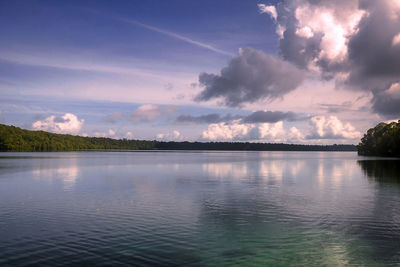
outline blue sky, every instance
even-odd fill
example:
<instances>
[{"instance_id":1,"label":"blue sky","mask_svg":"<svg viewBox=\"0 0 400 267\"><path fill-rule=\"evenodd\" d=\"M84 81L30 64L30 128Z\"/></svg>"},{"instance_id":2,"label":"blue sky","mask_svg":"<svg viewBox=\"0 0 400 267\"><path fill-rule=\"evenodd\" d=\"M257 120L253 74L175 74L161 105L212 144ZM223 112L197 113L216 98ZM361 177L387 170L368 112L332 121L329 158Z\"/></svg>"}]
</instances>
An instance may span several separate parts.
<instances>
[{"instance_id":1,"label":"blue sky","mask_svg":"<svg viewBox=\"0 0 400 267\"><path fill-rule=\"evenodd\" d=\"M351 72L327 70L328 63L350 62L350 46L359 33L350 29L361 21L365 13L373 14L374 10L363 9L359 6L341 2L335 7L307 1L235 1L0 1L0 122L27 128L84 135L171 140L288 142L295 143L356 143L364 130L379 121L398 118L398 110L385 110L379 104L387 93L397 92L399 74L386 81L386 87L364 90L349 88ZM344 21L337 16L339 8L354 9L352 14L360 14ZM300 59L317 45L318 53L310 54L306 61ZM289 39L292 26L295 31L295 39ZM317 14L333 17L328 22ZM316 35L324 37L312 43ZM396 16L390 23L398 23Z\"/></svg>"}]
</instances>

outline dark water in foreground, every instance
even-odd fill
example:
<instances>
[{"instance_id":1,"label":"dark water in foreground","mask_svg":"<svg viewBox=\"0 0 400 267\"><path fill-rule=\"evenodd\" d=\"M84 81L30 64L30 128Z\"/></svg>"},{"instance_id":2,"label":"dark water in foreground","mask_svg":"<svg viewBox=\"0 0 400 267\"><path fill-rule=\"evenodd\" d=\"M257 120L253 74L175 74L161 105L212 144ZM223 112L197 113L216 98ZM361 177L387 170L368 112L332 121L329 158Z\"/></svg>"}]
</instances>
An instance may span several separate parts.
<instances>
[{"instance_id":1,"label":"dark water in foreground","mask_svg":"<svg viewBox=\"0 0 400 267\"><path fill-rule=\"evenodd\" d=\"M75 153L0 153L0 265L18 266L39 264L48 266L77 265L190 265L194 266L239 265L299 265L310 266L367 265L372 266L400 264L400 161L374 159L358 157L354 152L115 152L82 152Z\"/></svg>"}]
</instances>

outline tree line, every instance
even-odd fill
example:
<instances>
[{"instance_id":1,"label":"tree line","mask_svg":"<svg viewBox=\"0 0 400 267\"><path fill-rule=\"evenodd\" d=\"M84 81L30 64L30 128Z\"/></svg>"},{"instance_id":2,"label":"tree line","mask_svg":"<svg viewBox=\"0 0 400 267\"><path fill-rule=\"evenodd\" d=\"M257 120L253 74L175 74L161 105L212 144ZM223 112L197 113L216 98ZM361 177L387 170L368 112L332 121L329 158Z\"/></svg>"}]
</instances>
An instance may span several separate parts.
<instances>
[{"instance_id":1,"label":"tree line","mask_svg":"<svg viewBox=\"0 0 400 267\"><path fill-rule=\"evenodd\" d=\"M400 157L400 120L397 122L386 123L382 122L380 123L373 128L370 128L361 140L361 141L357 147L358 153L359 155L372 156L396 157Z\"/></svg>"},{"instance_id":2,"label":"tree line","mask_svg":"<svg viewBox=\"0 0 400 267\"><path fill-rule=\"evenodd\" d=\"M356 146L352 145L306 145L275 143L260 143L238 142L166 142L151 140L139 140L117 139L98 137L87 137L64 134L58 134L41 131L34 131L22 129L17 127L0 124L0 151L31 152L75 151L84 150L107 150L111 149L120 150L237 150L260 151L356 151Z\"/></svg>"}]
</instances>

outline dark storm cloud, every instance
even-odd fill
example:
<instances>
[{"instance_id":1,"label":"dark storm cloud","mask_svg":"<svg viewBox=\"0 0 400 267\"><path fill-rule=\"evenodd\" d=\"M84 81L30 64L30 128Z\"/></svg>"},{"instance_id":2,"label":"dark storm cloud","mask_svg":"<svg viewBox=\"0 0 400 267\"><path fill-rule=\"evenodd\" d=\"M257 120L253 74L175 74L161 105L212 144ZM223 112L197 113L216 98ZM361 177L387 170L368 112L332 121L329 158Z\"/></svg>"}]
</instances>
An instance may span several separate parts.
<instances>
[{"instance_id":1,"label":"dark storm cloud","mask_svg":"<svg viewBox=\"0 0 400 267\"><path fill-rule=\"evenodd\" d=\"M234 115L228 114L224 116L214 113L203 115L198 116L186 115L181 115L177 117L175 121L176 123L193 124L207 124L225 122L230 122L234 120L240 120L240 123L274 123L285 120L288 121L297 121L309 119L311 117L301 114L297 114L293 112L269 111L256 111L248 115Z\"/></svg>"},{"instance_id":2,"label":"dark storm cloud","mask_svg":"<svg viewBox=\"0 0 400 267\"><path fill-rule=\"evenodd\" d=\"M400 96L398 93L396 94L390 92L390 90L386 90L388 91L378 92L374 93L372 101L372 105L373 111L374 111L382 115L386 118L390 119L394 119L400 117ZM398 89L400 90L400 84Z\"/></svg>"},{"instance_id":3,"label":"dark storm cloud","mask_svg":"<svg viewBox=\"0 0 400 267\"><path fill-rule=\"evenodd\" d=\"M297 114L293 112L270 111L269 111L257 111L245 117L241 120L245 123L276 123L276 122L285 120L288 121L293 121L304 120L308 118L307 116L302 116Z\"/></svg>"},{"instance_id":4,"label":"dark storm cloud","mask_svg":"<svg viewBox=\"0 0 400 267\"><path fill-rule=\"evenodd\" d=\"M372 103L373 111L386 116L400 116L400 104L398 98L394 98L387 90L394 84L400 81L400 43L394 42L394 37L400 35L400 9L395 0L378 1L374 0L340 0L334 1L312 0L287 0L277 4L277 23L284 31L279 46L279 55L285 60L291 62L302 69L307 69L312 61L321 71L321 78L326 79L336 78L338 74L347 74L346 78L337 79L337 85L353 89L367 91L373 94ZM296 33L300 28L300 22L296 16L299 7L308 9L317 8L321 10L330 10L331 14L338 22L344 21L356 11L365 11L352 35L347 36L347 57L340 61L321 56L322 47L321 43L325 33L321 32L314 32L311 38L303 37Z\"/></svg>"},{"instance_id":5,"label":"dark storm cloud","mask_svg":"<svg viewBox=\"0 0 400 267\"><path fill-rule=\"evenodd\" d=\"M275 99L280 97L297 88L302 82L305 74L293 65L275 57L267 55L261 51L248 48L241 51L239 56L232 59L226 67L222 69L220 74L201 73L199 76L199 84L205 88L195 98L196 101L207 101L216 98L222 98L225 105L231 107L239 107L246 103L251 103L265 99Z\"/></svg>"},{"instance_id":6,"label":"dark storm cloud","mask_svg":"<svg viewBox=\"0 0 400 267\"><path fill-rule=\"evenodd\" d=\"M349 55L349 62L351 66L350 76L346 82L352 86L364 90L373 92L372 105L373 111L388 118L394 118L400 116L400 98L390 91L391 86L400 81L400 44L394 43L394 37L400 33L400 9L397 13L388 5L375 1L362 1L361 6L367 10L370 14L362 19L359 25L359 31L350 39L348 47Z\"/></svg>"},{"instance_id":7,"label":"dark storm cloud","mask_svg":"<svg viewBox=\"0 0 400 267\"><path fill-rule=\"evenodd\" d=\"M348 82L352 85L360 86L363 90L385 90L391 83L399 81L400 77L400 45L393 44L393 38L400 33L400 17L392 17L390 8L378 2L372 4L371 1L363 1L363 5L371 15L365 17L360 21L358 32L350 38L348 49L349 58L348 59L351 66L351 70Z\"/></svg>"},{"instance_id":8,"label":"dark storm cloud","mask_svg":"<svg viewBox=\"0 0 400 267\"><path fill-rule=\"evenodd\" d=\"M202 115L198 116L186 115L181 115L176 118L175 122L177 123L192 124L192 123L197 124L206 124L224 122L229 122L233 120L240 119L243 117L239 115L232 115L228 114L224 116L220 116L222 115L215 113L211 114Z\"/></svg>"},{"instance_id":9,"label":"dark storm cloud","mask_svg":"<svg viewBox=\"0 0 400 267\"><path fill-rule=\"evenodd\" d=\"M303 69L307 68L309 62L318 56L320 52L320 44L322 35L320 34L308 39L303 37L298 36L295 32L295 26L286 29L283 37L280 41L279 52L281 57L285 60L289 61L293 63L300 68Z\"/></svg>"}]
</instances>

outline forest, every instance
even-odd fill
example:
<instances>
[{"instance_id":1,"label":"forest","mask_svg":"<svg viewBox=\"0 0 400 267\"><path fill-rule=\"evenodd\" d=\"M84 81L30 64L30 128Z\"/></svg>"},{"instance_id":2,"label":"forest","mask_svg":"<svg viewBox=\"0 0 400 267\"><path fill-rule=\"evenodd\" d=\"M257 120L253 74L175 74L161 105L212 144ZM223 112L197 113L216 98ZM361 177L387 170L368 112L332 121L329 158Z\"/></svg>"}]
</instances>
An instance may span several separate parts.
<instances>
[{"instance_id":1,"label":"forest","mask_svg":"<svg viewBox=\"0 0 400 267\"><path fill-rule=\"evenodd\" d=\"M398 157L400 157L400 120L397 122L386 123L382 122L380 123L373 128L370 128L361 140L361 141L357 147L358 153L359 155L370 156Z\"/></svg>"},{"instance_id":2,"label":"forest","mask_svg":"<svg viewBox=\"0 0 400 267\"><path fill-rule=\"evenodd\" d=\"M356 146L352 145L305 145L293 144L271 143L230 142L170 142L139 140L117 139L98 137L87 137L64 134L58 134L41 131L34 131L22 129L17 127L0 124L0 151L27 152L45 152L68 151L93 150L194 150L226 150L269 151L356 151Z\"/></svg>"}]
</instances>

